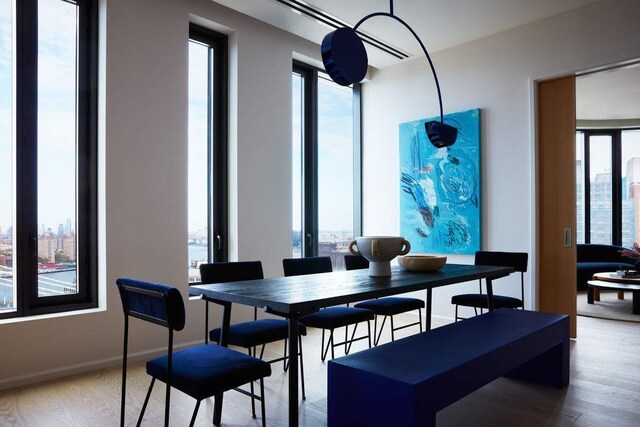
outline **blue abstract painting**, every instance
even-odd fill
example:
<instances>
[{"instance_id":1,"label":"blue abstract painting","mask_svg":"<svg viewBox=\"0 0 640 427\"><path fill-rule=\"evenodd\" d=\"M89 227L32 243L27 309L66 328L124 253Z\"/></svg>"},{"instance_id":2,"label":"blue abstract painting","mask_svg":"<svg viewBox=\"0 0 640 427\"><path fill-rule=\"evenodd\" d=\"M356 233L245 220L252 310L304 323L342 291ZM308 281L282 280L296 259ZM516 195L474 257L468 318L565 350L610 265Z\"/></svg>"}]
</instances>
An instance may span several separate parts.
<instances>
[{"instance_id":1,"label":"blue abstract painting","mask_svg":"<svg viewBox=\"0 0 640 427\"><path fill-rule=\"evenodd\" d=\"M473 254L481 248L480 114L479 108L467 111L445 115L444 122L458 128L458 137L454 145L444 148L436 148L429 141L426 134L424 124L436 118L403 123L399 125L401 186L400 209L401 235L411 242L413 252L452 254Z\"/></svg>"}]
</instances>

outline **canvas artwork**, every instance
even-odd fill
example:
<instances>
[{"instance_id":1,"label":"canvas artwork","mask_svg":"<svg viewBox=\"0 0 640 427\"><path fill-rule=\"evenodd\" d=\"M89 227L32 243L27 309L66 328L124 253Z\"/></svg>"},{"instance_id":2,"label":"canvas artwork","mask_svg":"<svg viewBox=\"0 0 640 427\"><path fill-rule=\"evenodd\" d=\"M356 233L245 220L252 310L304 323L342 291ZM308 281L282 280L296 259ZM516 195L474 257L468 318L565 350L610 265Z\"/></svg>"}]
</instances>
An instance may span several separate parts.
<instances>
[{"instance_id":1,"label":"canvas artwork","mask_svg":"<svg viewBox=\"0 0 640 427\"><path fill-rule=\"evenodd\" d=\"M454 145L444 148L435 148L428 140L424 126L425 122L438 119L426 119L399 124L400 141L400 166L401 178L400 207L401 235L412 244L412 252L425 253L458 254L473 254L481 248L481 227L480 136L480 109L466 111L444 115L444 122L458 128L458 138Z\"/></svg>"}]
</instances>

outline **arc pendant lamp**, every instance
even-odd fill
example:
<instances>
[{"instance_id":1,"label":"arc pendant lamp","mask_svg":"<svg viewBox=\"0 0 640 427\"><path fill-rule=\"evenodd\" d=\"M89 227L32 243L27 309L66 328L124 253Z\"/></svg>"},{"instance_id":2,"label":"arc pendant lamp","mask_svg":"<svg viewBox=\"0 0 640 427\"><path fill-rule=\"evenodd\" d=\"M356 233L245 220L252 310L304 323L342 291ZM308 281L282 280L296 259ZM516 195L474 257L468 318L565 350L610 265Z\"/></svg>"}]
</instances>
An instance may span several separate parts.
<instances>
[{"instance_id":1,"label":"arc pendant lamp","mask_svg":"<svg viewBox=\"0 0 640 427\"><path fill-rule=\"evenodd\" d=\"M321 47L322 59L326 70L333 81L343 86L347 86L353 83L359 82L365 77L368 65L368 57L363 43L357 33L357 29L368 19L379 16L389 17L403 24L411 33L418 42L429 63L436 84L440 113L440 121L432 121L425 123L425 130L429 140L436 148L443 148L453 145L457 138L458 129L444 123L441 92L437 75L431 59L423 43L414 30L404 21L393 13L393 0L390 0L390 12L376 12L363 17L353 28L347 27L340 28L326 35L323 40Z\"/></svg>"}]
</instances>

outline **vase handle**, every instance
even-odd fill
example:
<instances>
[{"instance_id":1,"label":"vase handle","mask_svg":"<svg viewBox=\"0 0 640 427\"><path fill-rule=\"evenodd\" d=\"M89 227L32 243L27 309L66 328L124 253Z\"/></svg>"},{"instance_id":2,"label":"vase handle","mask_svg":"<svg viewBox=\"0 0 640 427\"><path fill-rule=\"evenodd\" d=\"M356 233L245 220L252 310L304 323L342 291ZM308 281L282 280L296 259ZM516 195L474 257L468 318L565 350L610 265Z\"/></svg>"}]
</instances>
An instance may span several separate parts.
<instances>
[{"instance_id":1,"label":"vase handle","mask_svg":"<svg viewBox=\"0 0 640 427\"><path fill-rule=\"evenodd\" d=\"M348 249L351 254L355 256L361 256L361 254L358 249L357 246L357 242L358 241L355 240L351 241L348 247Z\"/></svg>"},{"instance_id":2,"label":"vase handle","mask_svg":"<svg viewBox=\"0 0 640 427\"><path fill-rule=\"evenodd\" d=\"M404 249L401 249L401 253L400 251L399 255L405 255L410 252L411 246L410 242L405 239L404 238L402 242Z\"/></svg>"}]
</instances>

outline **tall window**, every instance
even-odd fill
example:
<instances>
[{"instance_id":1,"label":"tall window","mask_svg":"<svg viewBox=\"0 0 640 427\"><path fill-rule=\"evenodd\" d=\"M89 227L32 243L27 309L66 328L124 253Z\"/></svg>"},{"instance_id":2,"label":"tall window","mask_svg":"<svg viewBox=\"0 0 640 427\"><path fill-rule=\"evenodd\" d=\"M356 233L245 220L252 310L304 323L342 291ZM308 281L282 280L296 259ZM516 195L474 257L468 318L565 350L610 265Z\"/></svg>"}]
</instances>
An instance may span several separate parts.
<instances>
[{"instance_id":1,"label":"tall window","mask_svg":"<svg viewBox=\"0 0 640 427\"><path fill-rule=\"evenodd\" d=\"M189 129L188 152L188 230L189 282L200 282L199 265L203 263L227 260L227 165L226 120L227 80L226 76L227 64L227 37L223 35L195 25L190 25L189 57Z\"/></svg>"},{"instance_id":2,"label":"tall window","mask_svg":"<svg viewBox=\"0 0 640 427\"><path fill-rule=\"evenodd\" d=\"M640 242L640 130L586 130L577 132L576 154L577 204L577 243L615 244L629 247L635 242Z\"/></svg>"},{"instance_id":3,"label":"tall window","mask_svg":"<svg viewBox=\"0 0 640 427\"><path fill-rule=\"evenodd\" d=\"M0 0L0 181L4 190L0 208L0 317L11 317L92 307L97 306L97 164L96 141L97 57L97 2L92 0Z\"/></svg>"},{"instance_id":4,"label":"tall window","mask_svg":"<svg viewBox=\"0 0 640 427\"><path fill-rule=\"evenodd\" d=\"M292 78L293 131L292 136L293 219L292 238L293 256L331 256L335 269L344 269L344 255L348 253L348 245L355 235L361 234L360 195L360 85L345 87L336 84L324 73L312 67L295 62Z\"/></svg>"}]
</instances>

